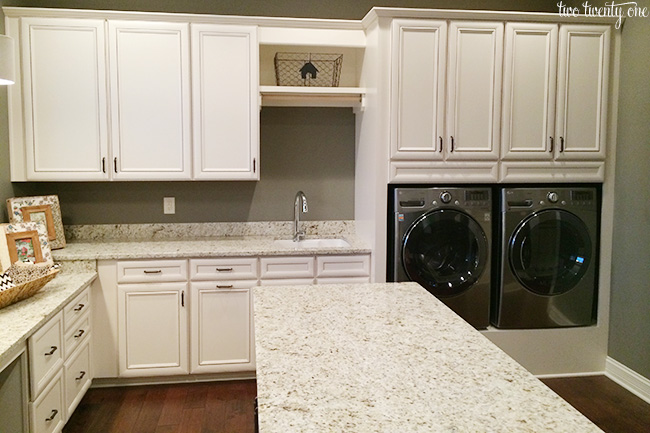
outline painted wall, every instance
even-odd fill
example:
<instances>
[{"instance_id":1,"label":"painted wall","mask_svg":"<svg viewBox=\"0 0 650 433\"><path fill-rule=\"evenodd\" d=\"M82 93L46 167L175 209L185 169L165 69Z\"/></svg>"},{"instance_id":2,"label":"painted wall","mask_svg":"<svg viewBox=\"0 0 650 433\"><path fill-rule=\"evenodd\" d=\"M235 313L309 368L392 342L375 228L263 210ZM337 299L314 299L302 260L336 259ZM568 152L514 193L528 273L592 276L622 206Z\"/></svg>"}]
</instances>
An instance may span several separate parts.
<instances>
[{"instance_id":1,"label":"painted wall","mask_svg":"<svg viewBox=\"0 0 650 433\"><path fill-rule=\"evenodd\" d=\"M12 185L9 180L8 161L6 89L0 89L0 203L10 196L59 194L65 224L100 223L187 222L284 220L292 219L293 196L298 189L304 190L310 202L310 211L307 220L354 219L354 115L350 109L306 109L264 108L261 113L261 180L257 182L162 182L100 183L16 183ZM195 0L84 0L0 0L0 6L73 8L246 15L360 19L374 6L425 7L508 10L555 11L555 6L544 0L511 1L495 0L394 0L388 1L366 0L333 0L325 1L285 0L281 1L253 0L244 1L216 0L210 2ZM166 196L175 196L177 213L172 216L162 214L162 198ZM6 208L0 205L0 222L7 220Z\"/></svg>"},{"instance_id":2,"label":"painted wall","mask_svg":"<svg viewBox=\"0 0 650 433\"><path fill-rule=\"evenodd\" d=\"M648 83L650 71L650 18L629 18L624 25L622 35L621 66L615 192L615 218L613 251L609 356L650 379L650 171L650 87ZM638 0L639 5L650 8L650 0Z\"/></svg>"}]
</instances>

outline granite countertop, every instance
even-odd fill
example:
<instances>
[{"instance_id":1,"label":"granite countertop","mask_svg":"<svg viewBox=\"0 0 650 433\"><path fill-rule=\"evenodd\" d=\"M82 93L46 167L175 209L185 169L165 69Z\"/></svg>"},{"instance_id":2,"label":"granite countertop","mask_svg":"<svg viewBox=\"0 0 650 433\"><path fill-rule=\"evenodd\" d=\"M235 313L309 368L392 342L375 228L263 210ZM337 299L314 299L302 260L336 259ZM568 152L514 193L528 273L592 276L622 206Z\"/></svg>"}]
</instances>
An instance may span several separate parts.
<instances>
[{"instance_id":1,"label":"granite countertop","mask_svg":"<svg viewBox=\"0 0 650 433\"><path fill-rule=\"evenodd\" d=\"M245 223L159 224L80 226L71 228L66 234L71 240L64 249L54 251L53 256L56 261L118 259L198 258L202 257L241 256L355 254L371 253L370 247L356 236L352 223L345 221L315 222L306 223L307 238L341 238L349 243L350 247L322 248L301 248L281 247L273 243L277 239L290 239L292 225L287 222Z\"/></svg>"},{"instance_id":2,"label":"granite countertop","mask_svg":"<svg viewBox=\"0 0 650 433\"><path fill-rule=\"evenodd\" d=\"M257 380L260 433L325 432L489 432L598 432L597 427L438 300L415 283L379 283L375 284L277 287L259 287L254 289Z\"/></svg>"},{"instance_id":3,"label":"granite countertop","mask_svg":"<svg viewBox=\"0 0 650 433\"><path fill-rule=\"evenodd\" d=\"M61 272L53 280L48 283L39 291L31 297L1 309L0 310L0 366L4 363L7 357L20 345L92 282L98 275L94 272L72 273Z\"/></svg>"}]
</instances>

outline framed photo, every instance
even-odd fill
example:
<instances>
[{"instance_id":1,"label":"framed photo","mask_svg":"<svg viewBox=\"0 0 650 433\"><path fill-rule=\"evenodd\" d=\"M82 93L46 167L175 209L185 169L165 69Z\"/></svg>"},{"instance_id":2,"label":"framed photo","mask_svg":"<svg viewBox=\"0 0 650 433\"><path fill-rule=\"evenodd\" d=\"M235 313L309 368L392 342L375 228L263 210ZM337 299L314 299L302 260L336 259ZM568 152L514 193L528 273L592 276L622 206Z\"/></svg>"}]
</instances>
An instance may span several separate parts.
<instances>
[{"instance_id":1,"label":"framed photo","mask_svg":"<svg viewBox=\"0 0 650 433\"><path fill-rule=\"evenodd\" d=\"M42 252L38 232L34 230L30 231L9 233L6 234L10 258L12 263L19 261L24 262L40 263L44 261L42 256Z\"/></svg>"},{"instance_id":2,"label":"framed photo","mask_svg":"<svg viewBox=\"0 0 650 433\"><path fill-rule=\"evenodd\" d=\"M17 261L38 263L45 262L52 263L53 261L49 244L47 228L42 222L33 222L13 223L5 226L2 235L5 237L10 263L14 263Z\"/></svg>"},{"instance_id":3,"label":"framed photo","mask_svg":"<svg viewBox=\"0 0 650 433\"><path fill-rule=\"evenodd\" d=\"M47 227L47 231L50 248L55 250L66 246L64 230L62 221L59 200L57 195L49 195L47 196L17 197L7 199L8 214L12 223L30 222L42 222Z\"/></svg>"}]
</instances>

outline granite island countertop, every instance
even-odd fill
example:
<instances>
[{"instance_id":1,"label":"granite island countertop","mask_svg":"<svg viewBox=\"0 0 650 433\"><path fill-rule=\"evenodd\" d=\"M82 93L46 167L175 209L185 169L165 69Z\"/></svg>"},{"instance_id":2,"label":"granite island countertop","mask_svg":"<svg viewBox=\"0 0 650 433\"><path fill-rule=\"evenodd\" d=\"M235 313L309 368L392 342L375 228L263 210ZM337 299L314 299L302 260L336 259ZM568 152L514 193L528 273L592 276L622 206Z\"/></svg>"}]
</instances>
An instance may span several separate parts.
<instances>
[{"instance_id":1,"label":"granite island countertop","mask_svg":"<svg viewBox=\"0 0 650 433\"><path fill-rule=\"evenodd\" d=\"M91 283L98 275L94 272L69 273L61 272L34 295L24 300L0 309L0 366L4 363L6 357L11 356L14 350L24 342L37 330Z\"/></svg>"},{"instance_id":2,"label":"granite island countertop","mask_svg":"<svg viewBox=\"0 0 650 433\"><path fill-rule=\"evenodd\" d=\"M260 433L326 432L555 432L597 432L601 430L491 342L416 283L378 283L373 284L276 287L259 287L254 289L254 298L259 426Z\"/></svg>"}]
</instances>

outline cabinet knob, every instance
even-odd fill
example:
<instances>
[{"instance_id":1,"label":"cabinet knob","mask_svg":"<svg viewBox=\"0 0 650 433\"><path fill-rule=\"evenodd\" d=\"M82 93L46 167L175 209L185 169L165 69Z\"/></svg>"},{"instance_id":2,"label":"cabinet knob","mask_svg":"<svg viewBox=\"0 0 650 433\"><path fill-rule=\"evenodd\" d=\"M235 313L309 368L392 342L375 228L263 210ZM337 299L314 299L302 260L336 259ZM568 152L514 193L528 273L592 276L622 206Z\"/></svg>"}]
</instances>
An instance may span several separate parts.
<instances>
[{"instance_id":1,"label":"cabinet knob","mask_svg":"<svg viewBox=\"0 0 650 433\"><path fill-rule=\"evenodd\" d=\"M58 346L51 346L51 350L43 355L46 356L50 356L54 354L58 348L56 347Z\"/></svg>"},{"instance_id":2,"label":"cabinet knob","mask_svg":"<svg viewBox=\"0 0 650 433\"><path fill-rule=\"evenodd\" d=\"M53 409L50 416L44 420L47 422L51 422L57 415L59 410Z\"/></svg>"}]
</instances>

